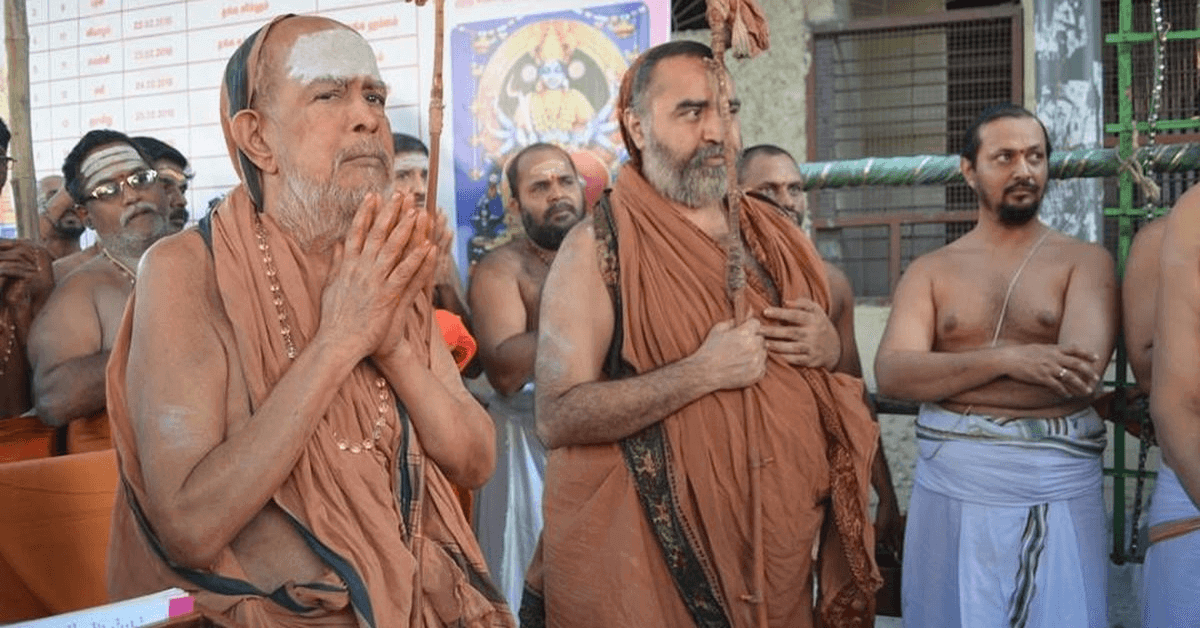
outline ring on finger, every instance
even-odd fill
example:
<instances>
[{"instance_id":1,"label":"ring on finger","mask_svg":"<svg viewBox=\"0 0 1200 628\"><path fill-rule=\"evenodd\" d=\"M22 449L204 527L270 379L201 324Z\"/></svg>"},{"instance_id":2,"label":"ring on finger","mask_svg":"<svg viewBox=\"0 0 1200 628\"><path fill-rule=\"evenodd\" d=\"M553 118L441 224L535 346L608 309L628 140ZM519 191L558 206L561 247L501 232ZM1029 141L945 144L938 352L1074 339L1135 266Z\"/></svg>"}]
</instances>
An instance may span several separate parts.
<instances>
[{"instance_id":1,"label":"ring on finger","mask_svg":"<svg viewBox=\"0 0 1200 628\"><path fill-rule=\"evenodd\" d=\"M1067 370L1064 366L1061 370L1057 373L1056 378L1061 380L1065 377L1067 373Z\"/></svg>"}]
</instances>

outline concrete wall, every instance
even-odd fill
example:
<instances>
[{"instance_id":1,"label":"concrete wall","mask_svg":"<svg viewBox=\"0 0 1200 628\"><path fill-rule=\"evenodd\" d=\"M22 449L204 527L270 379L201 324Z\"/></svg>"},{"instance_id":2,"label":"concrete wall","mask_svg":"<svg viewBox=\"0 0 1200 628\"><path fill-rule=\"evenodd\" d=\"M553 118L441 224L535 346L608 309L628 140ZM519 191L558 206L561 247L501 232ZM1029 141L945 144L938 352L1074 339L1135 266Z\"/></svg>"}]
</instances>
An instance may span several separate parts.
<instances>
[{"instance_id":1,"label":"concrete wall","mask_svg":"<svg viewBox=\"0 0 1200 628\"><path fill-rule=\"evenodd\" d=\"M838 17L835 5L845 5L844 0L762 0L761 4L766 14L771 34L771 48L757 58L746 60L728 58L727 62L743 105L739 115L745 146L766 142L782 146L803 162L808 149L806 134L808 111L807 77L812 63L810 48L811 31L808 24L827 22ZM673 33L674 38L710 43L712 34L706 30Z\"/></svg>"}]
</instances>

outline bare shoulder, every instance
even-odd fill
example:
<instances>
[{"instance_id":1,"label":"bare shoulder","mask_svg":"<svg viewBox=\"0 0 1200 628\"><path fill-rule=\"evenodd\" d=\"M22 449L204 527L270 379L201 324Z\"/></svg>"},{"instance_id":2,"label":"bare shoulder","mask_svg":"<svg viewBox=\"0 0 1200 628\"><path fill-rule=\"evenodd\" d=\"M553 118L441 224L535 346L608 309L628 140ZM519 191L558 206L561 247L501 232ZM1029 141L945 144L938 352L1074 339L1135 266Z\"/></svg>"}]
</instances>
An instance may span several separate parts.
<instances>
[{"instance_id":1,"label":"bare shoulder","mask_svg":"<svg viewBox=\"0 0 1200 628\"><path fill-rule=\"evenodd\" d=\"M1100 244L1085 241L1057 231L1052 231L1046 242L1046 248L1055 251L1058 256L1070 262L1076 271L1081 270L1113 274L1115 267L1115 263L1111 254Z\"/></svg>"},{"instance_id":2,"label":"bare shoulder","mask_svg":"<svg viewBox=\"0 0 1200 628\"><path fill-rule=\"evenodd\" d=\"M504 276L514 276L521 271L522 257L518 249L519 241L513 240L495 248L486 253L476 264L472 274L472 281L483 278L492 279Z\"/></svg>"},{"instance_id":3,"label":"bare shoulder","mask_svg":"<svg viewBox=\"0 0 1200 628\"><path fill-rule=\"evenodd\" d=\"M564 239L547 276L542 298L543 321L548 310L551 317L561 314L574 313L584 309L592 318L605 308L594 308L594 302L605 296L607 291L599 263L594 229L590 221L586 220L572 227Z\"/></svg>"},{"instance_id":4,"label":"bare shoulder","mask_svg":"<svg viewBox=\"0 0 1200 628\"><path fill-rule=\"evenodd\" d=\"M95 250L96 244L88 248L56 260L52 263L55 280L60 283L73 272L86 263L98 256Z\"/></svg>"},{"instance_id":5,"label":"bare shoulder","mask_svg":"<svg viewBox=\"0 0 1200 628\"><path fill-rule=\"evenodd\" d=\"M1168 224L1168 216L1163 216L1152 221L1142 226L1136 233L1131 246L1130 256L1132 256L1135 250L1157 251L1161 246Z\"/></svg>"},{"instance_id":6,"label":"bare shoulder","mask_svg":"<svg viewBox=\"0 0 1200 628\"><path fill-rule=\"evenodd\" d=\"M923 282L929 282L939 275L953 270L954 259L961 256L961 252L951 249L953 242L951 244L922 255L911 261L901 274L897 288L906 285Z\"/></svg>"},{"instance_id":7,"label":"bare shoulder","mask_svg":"<svg viewBox=\"0 0 1200 628\"><path fill-rule=\"evenodd\" d=\"M846 274L837 266L827 260L822 259L830 291L830 296L831 302L835 304L852 302L854 298L852 286Z\"/></svg>"},{"instance_id":8,"label":"bare shoulder","mask_svg":"<svg viewBox=\"0 0 1200 628\"><path fill-rule=\"evenodd\" d=\"M143 256L139 268L139 279L141 272L152 269L159 273L186 273L190 271L208 274L213 273L212 253L196 229L190 229L162 238L153 244Z\"/></svg>"},{"instance_id":9,"label":"bare shoulder","mask_svg":"<svg viewBox=\"0 0 1200 628\"><path fill-rule=\"evenodd\" d=\"M1163 242L1167 229L1168 217L1161 217L1150 222L1139 229L1134 238L1130 248L1126 262L1124 281L1125 290L1135 293L1140 289L1156 286L1158 271L1158 260L1163 246Z\"/></svg>"},{"instance_id":10,"label":"bare shoulder","mask_svg":"<svg viewBox=\"0 0 1200 628\"><path fill-rule=\"evenodd\" d=\"M65 298L73 300L79 298L91 298L98 283L108 280L101 263L110 264L105 258L98 256L79 265L57 283L47 304L48 305Z\"/></svg>"},{"instance_id":11,"label":"bare shoulder","mask_svg":"<svg viewBox=\"0 0 1200 628\"><path fill-rule=\"evenodd\" d=\"M1167 224L1163 227L1172 237L1165 237L1163 241L1182 240L1195 242L1200 233L1200 184L1191 188L1177 201L1170 214L1165 220Z\"/></svg>"},{"instance_id":12,"label":"bare shoulder","mask_svg":"<svg viewBox=\"0 0 1200 628\"><path fill-rule=\"evenodd\" d=\"M572 227L564 239L556 257L556 261L560 259L566 260L561 266L581 268L580 264L585 264L589 267L599 271L596 261L598 257L596 245L596 237L594 227L591 220L584 220ZM554 269L561 265L555 264Z\"/></svg>"},{"instance_id":13,"label":"bare shoulder","mask_svg":"<svg viewBox=\"0 0 1200 628\"><path fill-rule=\"evenodd\" d=\"M170 304L182 307L171 307L173 313L198 315L204 312L203 307L217 303L216 275L211 252L199 233L192 228L158 241L147 250L139 264L137 294L137 310L162 308Z\"/></svg>"},{"instance_id":14,"label":"bare shoulder","mask_svg":"<svg viewBox=\"0 0 1200 628\"><path fill-rule=\"evenodd\" d=\"M838 290L844 289L849 290L850 284L847 275L838 266L827 260L821 259L832 291L836 294Z\"/></svg>"},{"instance_id":15,"label":"bare shoulder","mask_svg":"<svg viewBox=\"0 0 1200 628\"><path fill-rule=\"evenodd\" d=\"M143 381L147 384L130 391L133 396L148 400L179 399L210 392L207 387L216 385L225 386L228 375L226 357L234 340L234 332L222 303L211 252L199 233L191 229L158 241L142 256L133 306L128 368L130 381ZM174 387L170 374L181 372L206 375L194 379L188 387Z\"/></svg>"}]
</instances>

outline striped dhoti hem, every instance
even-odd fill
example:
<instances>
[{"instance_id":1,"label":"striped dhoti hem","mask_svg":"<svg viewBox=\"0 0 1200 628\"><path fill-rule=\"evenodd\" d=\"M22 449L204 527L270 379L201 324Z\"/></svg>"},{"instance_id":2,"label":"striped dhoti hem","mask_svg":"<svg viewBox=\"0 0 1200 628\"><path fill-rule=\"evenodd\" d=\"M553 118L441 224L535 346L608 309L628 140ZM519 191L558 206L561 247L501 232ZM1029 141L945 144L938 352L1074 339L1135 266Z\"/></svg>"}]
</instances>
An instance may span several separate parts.
<instances>
[{"instance_id":1,"label":"striped dhoti hem","mask_svg":"<svg viewBox=\"0 0 1200 628\"><path fill-rule=\"evenodd\" d=\"M903 582L903 615L906 626L1026 628L1107 626L1106 596L1105 513L1102 496L1101 455L1105 446L1105 425L1090 409L1058 418L996 419L950 412L930 403L923 406L917 424L919 450L914 491L907 522Z\"/></svg>"}]
</instances>

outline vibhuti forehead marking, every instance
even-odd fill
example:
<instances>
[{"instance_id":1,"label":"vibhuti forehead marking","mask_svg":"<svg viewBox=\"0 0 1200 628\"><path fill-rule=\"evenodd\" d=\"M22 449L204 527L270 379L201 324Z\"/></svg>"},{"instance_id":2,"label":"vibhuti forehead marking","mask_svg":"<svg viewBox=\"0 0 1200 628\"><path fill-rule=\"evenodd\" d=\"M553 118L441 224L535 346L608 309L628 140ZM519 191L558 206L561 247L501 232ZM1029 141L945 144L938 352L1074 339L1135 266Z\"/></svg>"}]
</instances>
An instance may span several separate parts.
<instances>
[{"instance_id":1,"label":"vibhuti forehead marking","mask_svg":"<svg viewBox=\"0 0 1200 628\"><path fill-rule=\"evenodd\" d=\"M186 182L188 178L184 171L172 165L165 165L155 168L160 175L160 179L166 178L178 183Z\"/></svg>"},{"instance_id":2,"label":"vibhuti forehead marking","mask_svg":"<svg viewBox=\"0 0 1200 628\"><path fill-rule=\"evenodd\" d=\"M531 166L529 174L533 177L552 177L556 175L568 174L574 176L568 160L559 155L555 155L554 157L545 159Z\"/></svg>"},{"instance_id":3,"label":"vibhuti forehead marking","mask_svg":"<svg viewBox=\"0 0 1200 628\"><path fill-rule=\"evenodd\" d=\"M80 173L84 180L83 190L89 190L99 184L122 174L132 171L150 168L147 164L132 146L123 143L114 145L91 152L84 160L80 167Z\"/></svg>"},{"instance_id":4,"label":"vibhuti forehead marking","mask_svg":"<svg viewBox=\"0 0 1200 628\"><path fill-rule=\"evenodd\" d=\"M382 82L374 53L364 39L352 30L333 28L299 36L291 48L288 60L288 74L291 79L307 84L318 79L345 79L361 76L368 76Z\"/></svg>"},{"instance_id":5,"label":"vibhuti forehead marking","mask_svg":"<svg viewBox=\"0 0 1200 628\"><path fill-rule=\"evenodd\" d=\"M394 169L397 171L405 171L422 169L428 169L429 158L419 153L414 154L409 154L394 160Z\"/></svg>"}]
</instances>

